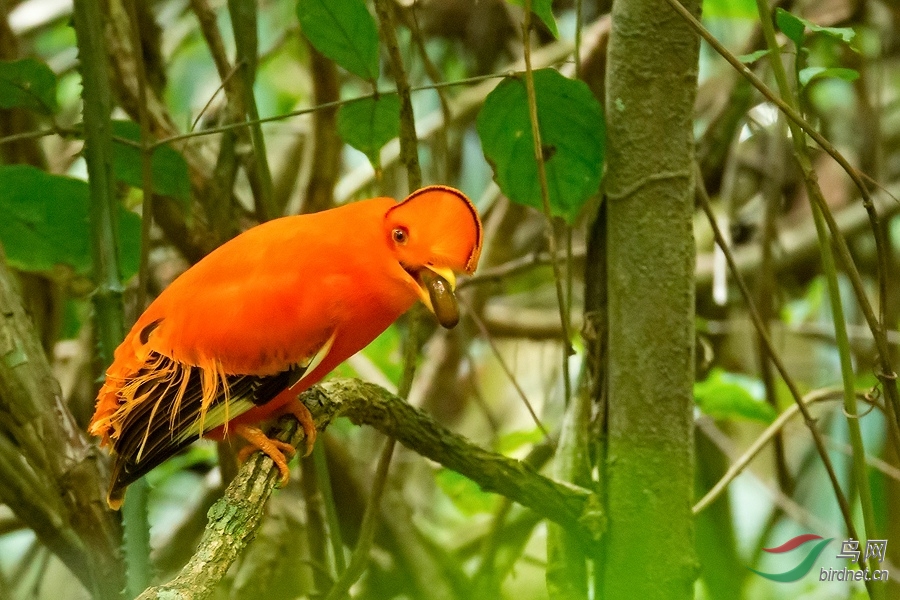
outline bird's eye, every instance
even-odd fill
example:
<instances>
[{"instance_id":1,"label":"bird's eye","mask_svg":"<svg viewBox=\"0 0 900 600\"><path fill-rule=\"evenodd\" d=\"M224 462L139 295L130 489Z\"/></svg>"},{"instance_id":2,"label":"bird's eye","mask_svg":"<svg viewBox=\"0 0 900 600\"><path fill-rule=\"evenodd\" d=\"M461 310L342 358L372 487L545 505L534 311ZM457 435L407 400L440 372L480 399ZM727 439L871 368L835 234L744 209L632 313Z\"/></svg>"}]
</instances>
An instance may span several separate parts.
<instances>
[{"instance_id":1,"label":"bird's eye","mask_svg":"<svg viewBox=\"0 0 900 600\"><path fill-rule=\"evenodd\" d=\"M396 244L406 244L408 240L408 232L405 228L399 227L392 230L392 238Z\"/></svg>"}]
</instances>

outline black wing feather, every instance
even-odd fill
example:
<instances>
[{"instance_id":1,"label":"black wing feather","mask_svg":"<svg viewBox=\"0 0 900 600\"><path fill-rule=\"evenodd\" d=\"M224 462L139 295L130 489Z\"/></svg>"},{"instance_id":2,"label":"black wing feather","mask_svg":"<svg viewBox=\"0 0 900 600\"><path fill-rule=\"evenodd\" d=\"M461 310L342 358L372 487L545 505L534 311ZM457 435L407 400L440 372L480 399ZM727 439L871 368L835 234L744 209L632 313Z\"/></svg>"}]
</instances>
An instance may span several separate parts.
<instances>
[{"instance_id":1,"label":"black wing feather","mask_svg":"<svg viewBox=\"0 0 900 600\"><path fill-rule=\"evenodd\" d=\"M179 439L178 432L200 419L202 394L201 368L182 364L160 355L151 357L157 365L188 371L178 375L169 383L149 381L138 388L135 398L149 392L149 397L125 416L118 436L113 441L114 461L109 496L110 500L121 500L126 487L166 460L191 444L195 438ZM300 379L307 369L299 365L276 374L265 376L241 375L227 375L225 379L230 400L248 400L258 406L266 403ZM185 391L177 410L175 406L182 374L188 378ZM221 389L207 411L225 403L225 390ZM146 375L142 370L135 377ZM171 427L174 412L175 428ZM205 428L204 434L214 427Z\"/></svg>"}]
</instances>

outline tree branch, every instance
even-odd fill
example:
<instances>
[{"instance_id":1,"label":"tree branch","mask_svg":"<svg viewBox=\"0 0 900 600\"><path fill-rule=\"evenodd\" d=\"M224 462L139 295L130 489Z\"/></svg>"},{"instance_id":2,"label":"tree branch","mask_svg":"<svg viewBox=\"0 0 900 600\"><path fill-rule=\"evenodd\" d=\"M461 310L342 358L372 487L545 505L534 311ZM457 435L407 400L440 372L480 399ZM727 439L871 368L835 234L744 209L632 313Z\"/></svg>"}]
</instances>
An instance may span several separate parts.
<instances>
[{"instance_id":1,"label":"tree branch","mask_svg":"<svg viewBox=\"0 0 900 600\"><path fill-rule=\"evenodd\" d=\"M525 463L483 449L439 425L429 416L376 385L350 379L335 379L306 391L301 397L313 415L318 428L322 430L338 417L345 416L358 425L369 425L390 436L414 451L470 478L487 490L501 494L530 508L543 517L566 527L584 544L590 545L598 539L605 524L599 501L589 490L549 480ZM205 533L195 554L177 577L168 583L147 589L138 600L164 599L169 600L186 599L199 600L210 595L233 562L255 535L278 475L271 460L256 452L242 467L222 498L211 507ZM278 424L276 437L297 446L303 441L303 434L293 419L283 418Z\"/></svg>"}]
</instances>

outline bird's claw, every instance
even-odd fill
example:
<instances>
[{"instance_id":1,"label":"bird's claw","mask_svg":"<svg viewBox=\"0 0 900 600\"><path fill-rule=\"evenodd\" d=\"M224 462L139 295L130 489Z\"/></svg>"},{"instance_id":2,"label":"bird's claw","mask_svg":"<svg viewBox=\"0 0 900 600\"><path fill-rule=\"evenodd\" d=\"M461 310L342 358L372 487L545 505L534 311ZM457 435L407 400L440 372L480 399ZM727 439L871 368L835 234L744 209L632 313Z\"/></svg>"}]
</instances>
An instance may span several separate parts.
<instances>
[{"instance_id":1,"label":"bird's claw","mask_svg":"<svg viewBox=\"0 0 900 600\"><path fill-rule=\"evenodd\" d=\"M290 414L294 416L300 424L304 431L305 437L305 452L303 456L309 456L312 452L317 435L316 424L308 408L298 398L287 404L281 412L281 414Z\"/></svg>"},{"instance_id":2,"label":"bird's claw","mask_svg":"<svg viewBox=\"0 0 900 600\"><path fill-rule=\"evenodd\" d=\"M296 451L291 444L275 439L270 438L258 428L246 425L239 425L236 429L237 433L249 443L239 451L237 457L240 462L244 462L252 453L258 450L267 455L278 468L281 475L280 482L280 487L284 487L288 483L290 476L290 471L288 465L288 458L294 455Z\"/></svg>"}]
</instances>

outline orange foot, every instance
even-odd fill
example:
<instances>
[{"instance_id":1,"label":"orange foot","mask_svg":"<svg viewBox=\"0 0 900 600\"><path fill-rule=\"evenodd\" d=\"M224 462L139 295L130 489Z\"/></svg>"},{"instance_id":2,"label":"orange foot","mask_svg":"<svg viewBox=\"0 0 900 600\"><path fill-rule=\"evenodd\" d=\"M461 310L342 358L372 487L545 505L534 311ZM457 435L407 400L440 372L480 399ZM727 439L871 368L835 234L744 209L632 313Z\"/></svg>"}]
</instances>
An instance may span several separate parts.
<instances>
[{"instance_id":1,"label":"orange foot","mask_svg":"<svg viewBox=\"0 0 900 600\"><path fill-rule=\"evenodd\" d=\"M274 416L278 417L287 414L293 415L300 424L304 431L306 451L304 456L309 456L312 451L317 435L316 425L308 408L297 398L290 402L276 412Z\"/></svg>"},{"instance_id":2,"label":"orange foot","mask_svg":"<svg viewBox=\"0 0 900 600\"><path fill-rule=\"evenodd\" d=\"M295 452L294 447L285 442L267 437L260 428L242 424L235 427L235 432L248 441L248 445L241 449L238 454L238 460L243 463L253 452L258 450L269 456L278 468L281 474L281 488L288 483L290 473L285 455L292 456Z\"/></svg>"},{"instance_id":3,"label":"orange foot","mask_svg":"<svg viewBox=\"0 0 900 600\"><path fill-rule=\"evenodd\" d=\"M260 429L249 425L242 424L236 426L235 431L249 443L240 450L237 457L240 462L244 462L253 452L258 450L269 456L278 468L281 474L281 487L285 486L289 480L288 457L293 456L295 449L291 444L270 438ZM317 434L316 426L312 416L307 407L296 398L273 415L277 417L287 414L293 415L297 419L304 431L306 451L304 456L308 456L312 451Z\"/></svg>"}]
</instances>

